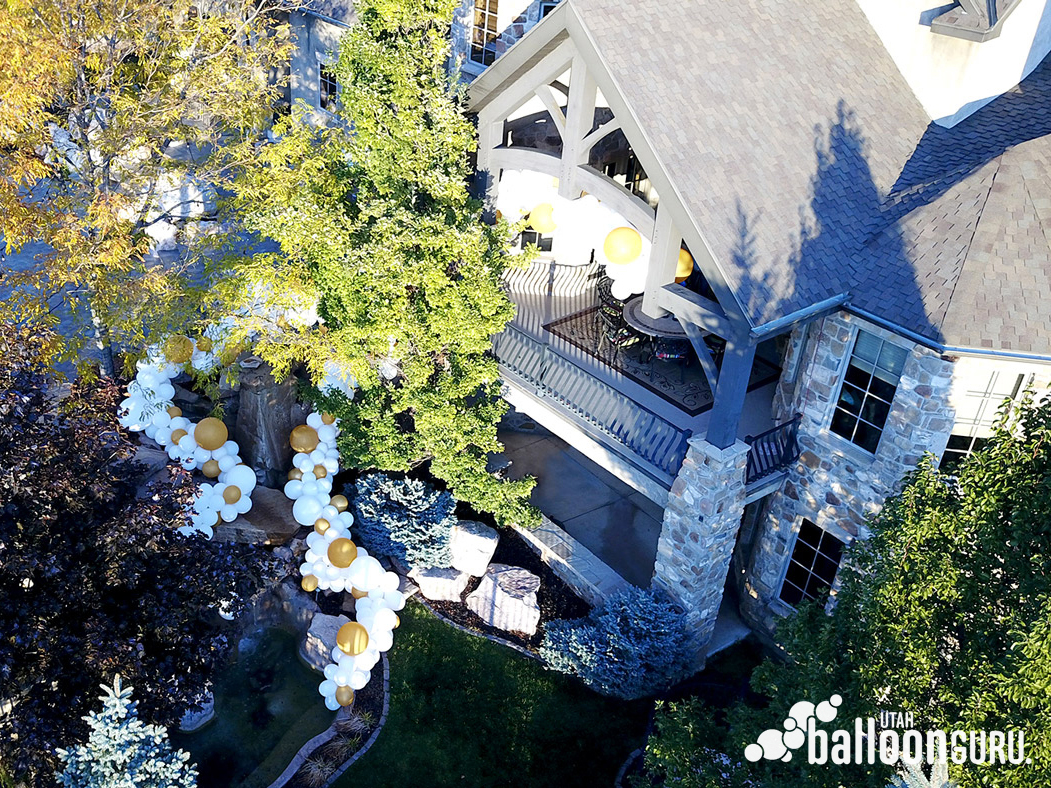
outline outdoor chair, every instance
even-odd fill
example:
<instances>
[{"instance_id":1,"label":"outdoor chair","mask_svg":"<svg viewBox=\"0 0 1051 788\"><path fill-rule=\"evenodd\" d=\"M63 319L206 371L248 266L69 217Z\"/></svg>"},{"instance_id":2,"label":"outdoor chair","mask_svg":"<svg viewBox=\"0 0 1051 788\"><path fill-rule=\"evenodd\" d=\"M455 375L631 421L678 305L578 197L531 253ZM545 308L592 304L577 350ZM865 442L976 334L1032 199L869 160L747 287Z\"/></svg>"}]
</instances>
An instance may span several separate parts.
<instances>
[{"instance_id":1,"label":"outdoor chair","mask_svg":"<svg viewBox=\"0 0 1051 788\"><path fill-rule=\"evenodd\" d=\"M692 347L688 339L658 336L654 339L649 361L656 360L666 362L673 362L678 364L680 368L680 384L685 382L685 367L691 362Z\"/></svg>"}]
</instances>

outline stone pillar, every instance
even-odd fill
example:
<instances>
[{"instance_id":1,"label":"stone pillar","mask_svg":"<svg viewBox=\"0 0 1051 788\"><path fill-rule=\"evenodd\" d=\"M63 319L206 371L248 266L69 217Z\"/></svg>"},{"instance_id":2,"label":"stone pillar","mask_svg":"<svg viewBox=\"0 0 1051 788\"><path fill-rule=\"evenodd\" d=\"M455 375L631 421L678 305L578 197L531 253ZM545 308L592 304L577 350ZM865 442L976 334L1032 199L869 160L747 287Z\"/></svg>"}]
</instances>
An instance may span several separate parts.
<instances>
[{"instance_id":1,"label":"stone pillar","mask_svg":"<svg viewBox=\"0 0 1051 788\"><path fill-rule=\"evenodd\" d=\"M263 473L265 486L279 488L284 485L293 455L289 442L289 435L292 429L305 421L307 409L297 401L294 383L291 377L279 383L274 380L269 367L264 364L254 369L246 369L241 371L238 415L233 437L238 443L245 463Z\"/></svg>"},{"instance_id":2,"label":"stone pillar","mask_svg":"<svg viewBox=\"0 0 1051 788\"><path fill-rule=\"evenodd\" d=\"M653 584L665 591L685 609L697 653L695 662L698 669L704 665L704 649L713 634L744 505L748 445L739 441L722 450L702 438L695 437L689 441L689 450L670 492L658 544Z\"/></svg>"}]
</instances>

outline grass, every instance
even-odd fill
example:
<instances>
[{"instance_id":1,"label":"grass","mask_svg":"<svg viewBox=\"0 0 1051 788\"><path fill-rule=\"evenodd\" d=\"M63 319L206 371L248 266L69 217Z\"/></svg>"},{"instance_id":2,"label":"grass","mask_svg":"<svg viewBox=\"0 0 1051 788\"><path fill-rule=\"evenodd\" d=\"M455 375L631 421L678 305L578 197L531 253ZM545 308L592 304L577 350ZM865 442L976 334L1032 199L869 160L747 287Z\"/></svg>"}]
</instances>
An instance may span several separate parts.
<instances>
[{"instance_id":1,"label":"grass","mask_svg":"<svg viewBox=\"0 0 1051 788\"><path fill-rule=\"evenodd\" d=\"M650 708L648 701L625 702L602 697L566 676L545 670L542 665L507 648L461 632L439 621L412 601L403 612L390 656L391 693L389 718L374 746L334 784L335 788L427 786L431 788L457 786L474 788L592 786L610 787L624 759L642 743Z\"/></svg>"}]
</instances>

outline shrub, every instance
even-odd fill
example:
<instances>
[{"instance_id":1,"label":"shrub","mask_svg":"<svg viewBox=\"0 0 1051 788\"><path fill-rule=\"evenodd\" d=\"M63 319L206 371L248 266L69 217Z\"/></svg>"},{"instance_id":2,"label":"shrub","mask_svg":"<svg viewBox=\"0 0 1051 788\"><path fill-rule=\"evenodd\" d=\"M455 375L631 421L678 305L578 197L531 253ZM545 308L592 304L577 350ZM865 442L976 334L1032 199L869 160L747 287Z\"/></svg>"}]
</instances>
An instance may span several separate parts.
<instances>
[{"instance_id":1,"label":"shrub","mask_svg":"<svg viewBox=\"0 0 1051 788\"><path fill-rule=\"evenodd\" d=\"M439 491L419 480L407 479L395 479L379 472L361 477L357 482L354 500L354 514L360 537L369 551L402 559L417 567L448 567L451 562L450 539L452 526L456 523L454 498L447 492Z\"/></svg>"},{"instance_id":2,"label":"shrub","mask_svg":"<svg viewBox=\"0 0 1051 788\"><path fill-rule=\"evenodd\" d=\"M657 590L644 590L632 586L615 594L583 619L553 621L547 625L541 653L550 668L577 676L601 693L628 699L649 695L665 687L684 674L689 665L688 635L683 615L677 612L666 595Z\"/></svg>"}]
</instances>

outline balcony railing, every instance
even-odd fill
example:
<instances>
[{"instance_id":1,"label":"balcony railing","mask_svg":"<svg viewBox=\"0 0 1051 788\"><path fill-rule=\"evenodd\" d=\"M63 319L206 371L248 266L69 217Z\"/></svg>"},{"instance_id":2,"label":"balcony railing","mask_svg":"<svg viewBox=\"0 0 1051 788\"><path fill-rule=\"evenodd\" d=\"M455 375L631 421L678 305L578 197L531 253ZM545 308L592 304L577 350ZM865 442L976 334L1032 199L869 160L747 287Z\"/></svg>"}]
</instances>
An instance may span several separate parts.
<instances>
[{"instance_id":1,"label":"balcony railing","mask_svg":"<svg viewBox=\"0 0 1051 788\"><path fill-rule=\"evenodd\" d=\"M746 483L751 484L787 468L798 459L800 452L797 440L798 427L802 414L796 414L794 418L756 436L748 436L745 440L750 446L747 462Z\"/></svg>"},{"instance_id":2,"label":"balcony railing","mask_svg":"<svg viewBox=\"0 0 1051 788\"><path fill-rule=\"evenodd\" d=\"M620 392L513 326L509 325L504 332L494 338L494 351L503 372L536 395L555 402L593 430L600 433L674 479L677 474L685 456L690 435Z\"/></svg>"}]
</instances>

